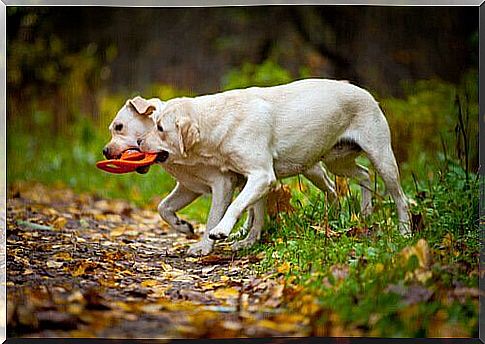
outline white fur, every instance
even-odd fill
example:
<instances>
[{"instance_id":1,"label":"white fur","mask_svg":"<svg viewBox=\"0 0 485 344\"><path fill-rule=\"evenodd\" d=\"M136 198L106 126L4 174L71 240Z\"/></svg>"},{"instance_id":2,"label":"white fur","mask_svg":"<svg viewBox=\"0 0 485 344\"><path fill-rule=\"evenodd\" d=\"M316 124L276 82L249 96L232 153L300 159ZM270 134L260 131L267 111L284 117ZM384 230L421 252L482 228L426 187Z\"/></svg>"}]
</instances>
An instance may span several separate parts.
<instances>
[{"instance_id":1,"label":"white fur","mask_svg":"<svg viewBox=\"0 0 485 344\"><path fill-rule=\"evenodd\" d=\"M201 162L193 164L180 164L175 161L163 164L164 169L177 180L177 185L167 197L160 202L158 209L160 215L174 230L188 234L192 231L191 225L177 217L176 212L192 202L201 195L207 193L212 193L212 201L205 232L201 241L191 246L187 252L192 255L205 255L211 252L214 242L209 237L209 230L217 225L222 218L232 199L234 189L239 185L243 185L245 178L224 168L215 167ZM155 98L147 100L156 110L150 116L137 113L129 101L120 109L109 127L112 137L111 141L105 147L112 157L120 156L125 150L132 148L138 149L137 141L143 138L155 126L152 117L158 117L165 105L161 100ZM237 250L244 247L249 247L259 239L264 222L265 200L261 199L248 209L248 217L243 227L250 232L246 238L233 244L233 249ZM313 175L308 178L323 190L334 194L332 182L322 168L315 165L312 170ZM119 131L114 129L119 123L124 127Z\"/></svg>"},{"instance_id":2,"label":"white fur","mask_svg":"<svg viewBox=\"0 0 485 344\"><path fill-rule=\"evenodd\" d=\"M376 101L367 91L345 82L320 79L306 79L279 86L262 88L254 87L192 98L179 98L168 101L162 111L154 115L155 122L164 129L162 133L154 127L146 136L140 147L145 151L155 152L166 151L170 153L167 162L181 166L204 166L243 175L248 179L245 186L228 208L221 220L210 232L211 239L226 238L243 211L263 198L277 179L304 173L314 178L318 176L313 167L321 161L337 174L360 178L363 189L362 207L365 212L370 212L370 193L365 191L371 184L367 170L355 163L355 151L341 150L338 144L342 139L351 140L361 147L383 179L396 204L402 234L409 234L409 218L406 199L399 182L399 171L392 151L388 124ZM179 122L188 125L191 133L190 148L181 151Z\"/></svg>"}]
</instances>

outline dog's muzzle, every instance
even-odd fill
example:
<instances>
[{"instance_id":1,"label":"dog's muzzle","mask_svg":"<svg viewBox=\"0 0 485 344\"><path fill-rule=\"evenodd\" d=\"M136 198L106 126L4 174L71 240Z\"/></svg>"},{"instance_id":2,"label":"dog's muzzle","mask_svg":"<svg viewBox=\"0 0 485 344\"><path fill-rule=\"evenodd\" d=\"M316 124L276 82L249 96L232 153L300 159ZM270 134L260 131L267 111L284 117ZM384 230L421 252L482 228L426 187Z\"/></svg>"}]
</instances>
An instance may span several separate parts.
<instances>
[{"instance_id":1,"label":"dog's muzzle","mask_svg":"<svg viewBox=\"0 0 485 344\"><path fill-rule=\"evenodd\" d=\"M164 162L168 159L169 155L169 152L165 151L160 151L162 152L157 153L157 157L155 161L155 162L159 163L163 163Z\"/></svg>"}]
</instances>

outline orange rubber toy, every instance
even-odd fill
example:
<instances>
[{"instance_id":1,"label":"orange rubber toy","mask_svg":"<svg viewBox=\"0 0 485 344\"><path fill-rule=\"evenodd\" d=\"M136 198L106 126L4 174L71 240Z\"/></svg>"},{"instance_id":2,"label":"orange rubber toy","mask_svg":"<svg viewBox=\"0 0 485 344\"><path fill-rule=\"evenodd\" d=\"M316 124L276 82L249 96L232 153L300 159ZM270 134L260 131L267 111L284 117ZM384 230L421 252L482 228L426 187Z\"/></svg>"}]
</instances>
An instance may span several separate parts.
<instances>
[{"instance_id":1,"label":"orange rubber toy","mask_svg":"<svg viewBox=\"0 0 485 344\"><path fill-rule=\"evenodd\" d=\"M133 172L138 170L139 173L146 173L148 170L150 165L154 164L158 154L148 153L144 153L133 150L126 150L122 155L120 159L112 159L100 161L96 163L96 167L97 167L107 172L118 174Z\"/></svg>"}]
</instances>

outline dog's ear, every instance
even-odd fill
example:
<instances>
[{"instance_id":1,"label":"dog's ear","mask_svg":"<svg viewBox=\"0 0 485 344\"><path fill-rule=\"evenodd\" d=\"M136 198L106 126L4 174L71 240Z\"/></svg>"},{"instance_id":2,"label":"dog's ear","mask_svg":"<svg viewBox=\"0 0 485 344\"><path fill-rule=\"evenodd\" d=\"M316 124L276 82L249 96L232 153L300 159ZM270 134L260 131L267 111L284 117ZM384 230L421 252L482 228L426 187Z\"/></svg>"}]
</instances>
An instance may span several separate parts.
<instances>
[{"instance_id":1,"label":"dog's ear","mask_svg":"<svg viewBox=\"0 0 485 344\"><path fill-rule=\"evenodd\" d=\"M150 115L156 110L156 107L149 101L139 96L136 97L128 101L129 104L134 107L134 108L138 114L143 115L149 116Z\"/></svg>"},{"instance_id":2,"label":"dog's ear","mask_svg":"<svg viewBox=\"0 0 485 344\"><path fill-rule=\"evenodd\" d=\"M199 142L200 136L199 130L196 124L188 117L184 116L176 121L176 126L178 134L179 147L181 154L185 157L187 156L187 152L195 143Z\"/></svg>"}]
</instances>

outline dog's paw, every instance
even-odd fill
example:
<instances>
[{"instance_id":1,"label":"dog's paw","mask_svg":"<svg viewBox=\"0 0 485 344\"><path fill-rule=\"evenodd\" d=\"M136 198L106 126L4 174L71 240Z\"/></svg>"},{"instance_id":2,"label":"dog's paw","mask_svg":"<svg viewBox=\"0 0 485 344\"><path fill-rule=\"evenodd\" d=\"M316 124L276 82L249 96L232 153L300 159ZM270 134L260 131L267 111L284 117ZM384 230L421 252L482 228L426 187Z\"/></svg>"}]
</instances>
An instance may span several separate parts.
<instances>
[{"instance_id":1,"label":"dog's paw","mask_svg":"<svg viewBox=\"0 0 485 344\"><path fill-rule=\"evenodd\" d=\"M225 239L229 236L228 235L223 229L218 226L216 226L211 230L209 234L209 238L213 240L220 240Z\"/></svg>"},{"instance_id":2,"label":"dog's paw","mask_svg":"<svg viewBox=\"0 0 485 344\"><path fill-rule=\"evenodd\" d=\"M213 245L213 244L206 241L200 241L190 246L188 250L187 249L187 254L191 256L203 256L208 254L212 251Z\"/></svg>"},{"instance_id":3,"label":"dog's paw","mask_svg":"<svg viewBox=\"0 0 485 344\"><path fill-rule=\"evenodd\" d=\"M180 219L171 227L178 232L179 232L183 233L187 235L193 235L194 233L194 228L191 223L181 219Z\"/></svg>"}]
</instances>

